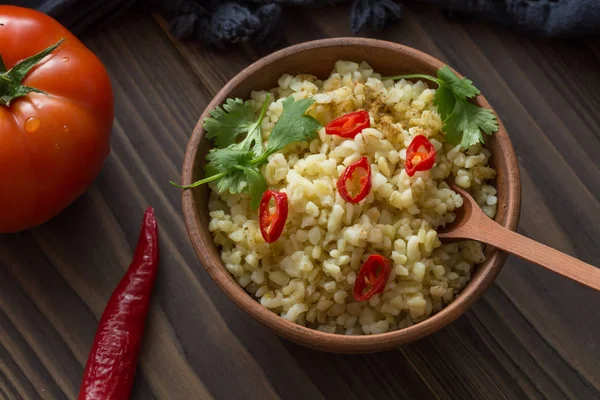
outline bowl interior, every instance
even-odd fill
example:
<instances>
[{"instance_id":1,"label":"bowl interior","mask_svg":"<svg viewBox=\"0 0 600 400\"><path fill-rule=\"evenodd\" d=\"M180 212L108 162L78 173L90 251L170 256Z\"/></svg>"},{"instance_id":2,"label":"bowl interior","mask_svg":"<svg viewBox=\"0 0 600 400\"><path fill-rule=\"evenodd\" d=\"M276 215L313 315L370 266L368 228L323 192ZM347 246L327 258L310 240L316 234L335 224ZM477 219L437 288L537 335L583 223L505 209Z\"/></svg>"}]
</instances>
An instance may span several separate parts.
<instances>
[{"instance_id":1,"label":"bowl interior","mask_svg":"<svg viewBox=\"0 0 600 400\"><path fill-rule=\"evenodd\" d=\"M322 350L340 352L364 352L385 350L430 334L456 319L474 302L493 281L499 272L506 258L506 254L488 246L486 250L486 261L475 269L472 279L452 303L436 314L421 322L405 329L371 336L350 336L330 334L303 327L285 320L276 314L264 308L239 286L226 270L220 259L219 251L214 244L208 226L210 219L207 208L208 188L204 185L198 188L184 191L183 196L184 215L190 238L200 260L211 276L230 298L252 316L275 330L279 335L306 346ZM218 93L202 115L189 142L184 161L182 181L187 184L202 178L205 157L211 145L207 140L203 140L202 120L207 116L208 111L221 104L229 97L249 98L251 91L276 88L278 79L282 74L309 73L323 79L330 74L336 61L342 59L358 62L365 61L371 65L376 72L389 76L407 73L422 73L435 75L442 62L417 50L393 43L369 39L349 38L338 38L305 43L287 48L261 59L238 74ZM495 221L514 231L518 223L520 204L520 185L518 168L514 151L503 125L500 120L500 129L485 144L492 154L490 163L497 171L498 209ZM479 96L475 102L482 107L491 108L485 98Z\"/></svg>"}]
</instances>

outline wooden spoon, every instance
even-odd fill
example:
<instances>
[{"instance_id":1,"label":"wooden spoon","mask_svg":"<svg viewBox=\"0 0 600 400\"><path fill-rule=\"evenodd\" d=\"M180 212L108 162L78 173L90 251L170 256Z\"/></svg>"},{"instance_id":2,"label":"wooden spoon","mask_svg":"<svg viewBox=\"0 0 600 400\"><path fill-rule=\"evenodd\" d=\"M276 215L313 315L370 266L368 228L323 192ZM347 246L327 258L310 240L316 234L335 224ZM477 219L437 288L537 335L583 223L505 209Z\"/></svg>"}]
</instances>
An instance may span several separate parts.
<instances>
[{"instance_id":1,"label":"wooden spoon","mask_svg":"<svg viewBox=\"0 0 600 400\"><path fill-rule=\"evenodd\" d=\"M476 240L496 247L592 288L600 291L600 269L503 227L487 216L472 197L464 190L451 183L450 188L462 196L464 202L462 207L456 210L456 220L444 228L438 231L438 237L445 242L449 242L464 239Z\"/></svg>"}]
</instances>

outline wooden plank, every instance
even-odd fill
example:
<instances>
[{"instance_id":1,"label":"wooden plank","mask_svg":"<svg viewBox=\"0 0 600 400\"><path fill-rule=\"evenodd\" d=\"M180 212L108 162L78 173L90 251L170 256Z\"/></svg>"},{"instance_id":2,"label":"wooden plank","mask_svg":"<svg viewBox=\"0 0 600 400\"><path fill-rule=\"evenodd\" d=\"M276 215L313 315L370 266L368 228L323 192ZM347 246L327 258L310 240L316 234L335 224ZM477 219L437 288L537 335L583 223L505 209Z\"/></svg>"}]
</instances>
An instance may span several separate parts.
<instances>
[{"instance_id":1,"label":"wooden plank","mask_svg":"<svg viewBox=\"0 0 600 400\"><path fill-rule=\"evenodd\" d=\"M0 369L0 397L9 400L18 400L20 396L16 388L8 379Z\"/></svg>"},{"instance_id":2,"label":"wooden plank","mask_svg":"<svg viewBox=\"0 0 600 400\"><path fill-rule=\"evenodd\" d=\"M33 386L30 379L13 359L5 348L3 344L0 343L0 372L7 382L7 386L12 387L13 391L9 389L5 391L15 392L16 398L41 399L37 391ZM4 342L8 335L8 325L4 316L3 315L2 326L2 338Z\"/></svg>"},{"instance_id":3,"label":"wooden plank","mask_svg":"<svg viewBox=\"0 0 600 400\"><path fill-rule=\"evenodd\" d=\"M69 368L73 363L73 357L69 350L43 314L37 308L35 304L13 281L4 269L0 269L0 303L2 327L7 332L1 336L2 345L10 357L31 382L38 396L44 399L73 397L77 395L76 370Z\"/></svg>"}]
</instances>

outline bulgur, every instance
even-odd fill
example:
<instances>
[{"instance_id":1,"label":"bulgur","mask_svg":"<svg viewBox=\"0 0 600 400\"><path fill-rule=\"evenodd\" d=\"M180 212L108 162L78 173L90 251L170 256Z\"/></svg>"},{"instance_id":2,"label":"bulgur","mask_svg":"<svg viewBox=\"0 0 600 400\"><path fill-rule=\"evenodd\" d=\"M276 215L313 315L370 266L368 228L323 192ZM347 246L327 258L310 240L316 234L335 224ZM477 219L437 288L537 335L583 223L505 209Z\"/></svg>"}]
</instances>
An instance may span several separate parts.
<instances>
[{"instance_id":1,"label":"bulgur","mask_svg":"<svg viewBox=\"0 0 600 400\"><path fill-rule=\"evenodd\" d=\"M482 244L472 241L443 245L438 241L436 229L455 219L454 210L462 205L462 198L448 187L445 181L451 179L460 187L468 189L489 217L494 217L497 205L496 190L490 182L495 176L495 171L488 166L489 152L478 143L467 150L445 143L441 119L433 103L434 91L423 82L383 80L368 64L338 61L331 75L323 81L311 75L283 75L274 89L251 93L252 102L257 114L269 91L271 100L262 125L265 142L282 112L282 102L288 95L300 99L311 97L316 101L307 112L323 125L344 114L361 109L369 110L371 125L352 139L325 134L325 128L321 129L317 138L307 143L296 143L271 156L261 171L270 189L288 193L289 215L282 235L275 243L267 244L261 236L257 212L251 209L249 195L243 194L217 193L212 182L209 206L211 220L209 228L221 250L222 261L235 279L265 307L293 322L327 332L345 334L375 334L404 328L427 318L451 302L469 280L474 266L484 261ZM356 301L352 293L358 271L369 254L382 254L391 261L392 269L384 291L363 302ZM356 204L345 202L336 191L336 181L346 167L365 155L370 160L372 189L365 199ZM431 169L408 176L404 168L407 147L416 135L425 135L437 150L436 165Z\"/></svg>"}]
</instances>

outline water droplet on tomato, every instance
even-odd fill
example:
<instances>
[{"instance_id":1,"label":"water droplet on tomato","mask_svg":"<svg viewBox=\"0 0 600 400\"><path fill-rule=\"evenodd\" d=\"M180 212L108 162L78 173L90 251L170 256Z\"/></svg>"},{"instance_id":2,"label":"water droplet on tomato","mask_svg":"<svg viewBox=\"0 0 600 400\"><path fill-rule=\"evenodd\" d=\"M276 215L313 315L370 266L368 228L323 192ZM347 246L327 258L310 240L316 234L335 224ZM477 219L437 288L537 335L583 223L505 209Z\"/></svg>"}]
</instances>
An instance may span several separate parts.
<instances>
[{"instance_id":1,"label":"water droplet on tomato","mask_svg":"<svg viewBox=\"0 0 600 400\"><path fill-rule=\"evenodd\" d=\"M68 133L69 131L69 130L68 126L64 125L63 128L62 128L65 133Z\"/></svg>"},{"instance_id":2,"label":"water droplet on tomato","mask_svg":"<svg viewBox=\"0 0 600 400\"><path fill-rule=\"evenodd\" d=\"M71 59L68 57L63 57L62 61L65 62L67 62Z\"/></svg>"},{"instance_id":3,"label":"water droplet on tomato","mask_svg":"<svg viewBox=\"0 0 600 400\"><path fill-rule=\"evenodd\" d=\"M55 145L56 150L60 150L60 147L58 143L56 144Z\"/></svg>"},{"instance_id":4,"label":"water droplet on tomato","mask_svg":"<svg viewBox=\"0 0 600 400\"><path fill-rule=\"evenodd\" d=\"M30 117L25 120L24 127L26 131L30 133L34 132L38 130L41 124L41 122L39 118L35 117Z\"/></svg>"}]
</instances>

